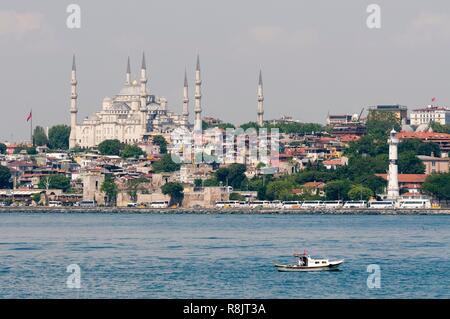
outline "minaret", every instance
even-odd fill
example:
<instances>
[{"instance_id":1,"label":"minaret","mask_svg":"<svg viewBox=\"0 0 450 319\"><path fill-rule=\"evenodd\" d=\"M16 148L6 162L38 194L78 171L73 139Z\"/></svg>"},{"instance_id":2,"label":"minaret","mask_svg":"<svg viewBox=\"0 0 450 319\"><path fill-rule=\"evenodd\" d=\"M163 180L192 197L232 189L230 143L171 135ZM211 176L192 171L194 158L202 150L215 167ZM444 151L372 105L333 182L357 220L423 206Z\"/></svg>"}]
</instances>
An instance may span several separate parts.
<instances>
[{"instance_id":1,"label":"minaret","mask_svg":"<svg viewBox=\"0 0 450 319\"><path fill-rule=\"evenodd\" d=\"M131 83L131 71L130 62L130 58L128 57L127 63L126 80L125 84L128 85L132 84Z\"/></svg>"},{"instance_id":2,"label":"minaret","mask_svg":"<svg viewBox=\"0 0 450 319\"><path fill-rule=\"evenodd\" d=\"M259 79L257 91L257 98L258 102L257 111L257 122L258 126L262 127L263 125L263 117L264 113L263 104L264 98L263 94L263 90L262 73L260 69L259 78Z\"/></svg>"},{"instance_id":3,"label":"minaret","mask_svg":"<svg viewBox=\"0 0 450 319\"><path fill-rule=\"evenodd\" d=\"M70 126L71 128L69 142L69 148L74 148L77 144L76 128L77 124L77 97L78 97L77 93L77 89L76 68L75 55L73 55L73 59L71 75L71 92L70 115Z\"/></svg>"},{"instance_id":4,"label":"minaret","mask_svg":"<svg viewBox=\"0 0 450 319\"><path fill-rule=\"evenodd\" d=\"M398 171L397 161L398 159L398 145L399 141L397 137L397 133L393 128L388 139L389 149L389 167L388 176L387 197L390 199L397 199L399 196Z\"/></svg>"},{"instance_id":5,"label":"minaret","mask_svg":"<svg viewBox=\"0 0 450 319\"><path fill-rule=\"evenodd\" d=\"M194 108L195 116L194 127L194 131L201 131L202 129L202 119L201 114L202 110L201 105L201 86L200 65L199 55L197 55L197 62L195 76L195 104Z\"/></svg>"},{"instance_id":6,"label":"minaret","mask_svg":"<svg viewBox=\"0 0 450 319\"><path fill-rule=\"evenodd\" d=\"M147 82L147 74L145 57L145 53L144 51L142 58L141 72L140 79L140 106L141 118L142 132L146 134L147 128L147 106L146 108L147 100L147 95L148 97L146 84Z\"/></svg>"},{"instance_id":7,"label":"minaret","mask_svg":"<svg viewBox=\"0 0 450 319\"><path fill-rule=\"evenodd\" d=\"M188 121L189 113L189 107L188 88L188 83L186 71L185 69L184 79L183 96L183 107L182 112L183 120L183 124L187 129L189 120Z\"/></svg>"}]
</instances>

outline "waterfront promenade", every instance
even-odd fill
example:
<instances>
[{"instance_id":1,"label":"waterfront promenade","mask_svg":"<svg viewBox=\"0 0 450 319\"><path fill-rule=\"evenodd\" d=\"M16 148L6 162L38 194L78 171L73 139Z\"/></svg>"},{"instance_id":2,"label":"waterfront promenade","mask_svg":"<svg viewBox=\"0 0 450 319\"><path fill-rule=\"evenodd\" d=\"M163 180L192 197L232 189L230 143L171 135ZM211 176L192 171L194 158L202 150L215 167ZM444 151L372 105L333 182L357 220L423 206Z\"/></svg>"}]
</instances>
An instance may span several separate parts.
<instances>
[{"instance_id":1,"label":"waterfront promenade","mask_svg":"<svg viewBox=\"0 0 450 319\"><path fill-rule=\"evenodd\" d=\"M91 208L83 207L0 207L0 213L41 213L45 212L52 213L131 213L154 214L243 214L256 215L263 214L280 215L291 214L304 215L308 214L319 215L450 215L450 208L444 209L361 209L357 208L335 209L243 209L235 208L231 209L209 208L190 209L184 208L146 208L124 207L95 207Z\"/></svg>"}]
</instances>

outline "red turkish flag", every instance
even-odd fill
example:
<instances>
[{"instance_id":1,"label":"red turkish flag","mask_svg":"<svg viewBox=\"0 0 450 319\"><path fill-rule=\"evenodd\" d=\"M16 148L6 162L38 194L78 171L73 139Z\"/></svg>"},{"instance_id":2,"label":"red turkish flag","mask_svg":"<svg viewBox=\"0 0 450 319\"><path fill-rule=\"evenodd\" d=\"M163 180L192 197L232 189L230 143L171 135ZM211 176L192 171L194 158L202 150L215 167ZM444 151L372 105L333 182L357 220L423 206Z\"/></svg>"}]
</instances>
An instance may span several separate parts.
<instances>
[{"instance_id":1,"label":"red turkish flag","mask_svg":"<svg viewBox=\"0 0 450 319\"><path fill-rule=\"evenodd\" d=\"M31 110L26 119L27 122L31 120L32 118L32 112Z\"/></svg>"}]
</instances>

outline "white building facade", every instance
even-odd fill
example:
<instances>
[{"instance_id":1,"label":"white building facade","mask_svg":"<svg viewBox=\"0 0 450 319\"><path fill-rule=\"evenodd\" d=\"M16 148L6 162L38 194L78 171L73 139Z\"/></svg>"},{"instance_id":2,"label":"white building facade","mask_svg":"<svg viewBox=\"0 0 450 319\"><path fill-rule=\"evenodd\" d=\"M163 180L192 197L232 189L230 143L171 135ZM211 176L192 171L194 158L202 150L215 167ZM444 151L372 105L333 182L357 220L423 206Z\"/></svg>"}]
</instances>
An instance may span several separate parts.
<instances>
[{"instance_id":1,"label":"white building facade","mask_svg":"<svg viewBox=\"0 0 450 319\"><path fill-rule=\"evenodd\" d=\"M450 110L445 107L428 105L427 107L413 110L410 115L410 124L413 125L430 124L431 122L435 122L440 124L445 125L450 123Z\"/></svg>"}]
</instances>

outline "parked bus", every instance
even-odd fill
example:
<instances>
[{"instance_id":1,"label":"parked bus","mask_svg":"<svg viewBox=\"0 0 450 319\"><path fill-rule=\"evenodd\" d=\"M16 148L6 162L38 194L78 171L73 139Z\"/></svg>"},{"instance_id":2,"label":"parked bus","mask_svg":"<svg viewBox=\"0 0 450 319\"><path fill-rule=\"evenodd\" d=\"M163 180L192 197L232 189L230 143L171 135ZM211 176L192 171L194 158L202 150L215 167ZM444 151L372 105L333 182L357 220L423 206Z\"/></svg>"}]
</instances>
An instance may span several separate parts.
<instances>
[{"instance_id":1,"label":"parked bus","mask_svg":"<svg viewBox=\"0 0 450 319\"><path fill-rule=\"evenodd\" d=\"M402 199L399 204L399 208L406 209L410 209L431 208L431 203L429 199Z\"/></svg>"},{"instance_id":2,"label":"parked bus","mask_svg":"<svg viewBox=\"0 0 450 319\"><path fill-rule=\"evenodd\" d=\"M369 208L378 209L388 209L395 208L395 202L393 201L386 200L382 201L369 201Z\"/></svg>"},{"instance_id":3,"label":"parked bus","mask_svg":"<svg viewBox=\"0 0 450 319\"><path fill-rule=\"evenodd\" d=\"M330 209L337 208L341 208L343 206L343 202L340 200L336 200L338 201L324 201L322 205L325 208Z\"/></svg>"},{"instance_id":4,"label":"parked bus","mask_svg":"<svg viewBox=\"0 0 450 319\"><path fill-rule=\"evenodd\" d=\"M301 204L301 208L320 208L322 206L322 202L320 201L305 201Z\"/></svg>"},{"instance_id":5,"label":"parked bus","mask_svg":"<svg viewBox=\"0 0 450 319\"><path fill-rule=\"evenodd\" d=\"M96 207L97 205L96 201L92 200L82 200L84 201L80 201L78 206L83 207Z\"/></svg>"},{"instance_id":6,"label":"parked bus","mask_svg":"<svg viewBox=\"0 0 450 319\"><path fill-rule=\"evenodd\" d=\"M249 204L248 204L250 208L269 208L270 206L270 201L252 201L254 202L249 202Z\"/></svg>"},{"instance_id":7,"label":"parked bus","mask_svg":"<svg viewBox=\"0 0 450 319\"><path fill-rule=\"evenodd\" d=\"M148 203L148 207L153 208L168 208L169 206L169 202L167 201L156 201Z\"/></svg>"},{"instance_id":8,"label":"parked bus","mask_svg":"<svg viewBox=\"0 0 450 319\"><path fill-rule=\"evenodd\" d=\"M49 201L48 206L51 207L59 207L63 206L62 202L60 201Z\"/></svg>"},{"instance_id":9,"label":"parked bus","mask_svg":"<svg viewBox=\"0 0 450 319\"><path fill-rule=\"evenodd\" d=\"M239 201L217 201L215 205L218 208L233 208L241 206Z\"/></svg>"},{"instance_id":10,"label":"parked bus","mask_svg":"<svg viewBox=\"0 0 450 319\"><path fill-rule=\"evenodd\" d=\"M362 200L358 201L346 201L344 205L342 206L345 208L367 208L367 202Z\"/></svg>"},{"instance_id":11,"label":"parked bus","mask_svg":"<svg viewBox=\"0 0 450 319\"><path fill-rule=\"evenodd\" d=\"M283 207L283 203L282 202L278 200L273 200L275 201L270 202L269 207L272 208L281 208Z\"/></svg>"},{"instance_id":12,"label":"parked bus","mask_svg":"<svg viewBox=\"0 0 450 319\"><path fill-rule=\"evenodd\" d=\"M301 202L299 201L284 201L282 205L282 208L285 209L297 209L301 208Z\"/></svg>"}]
</instances>

